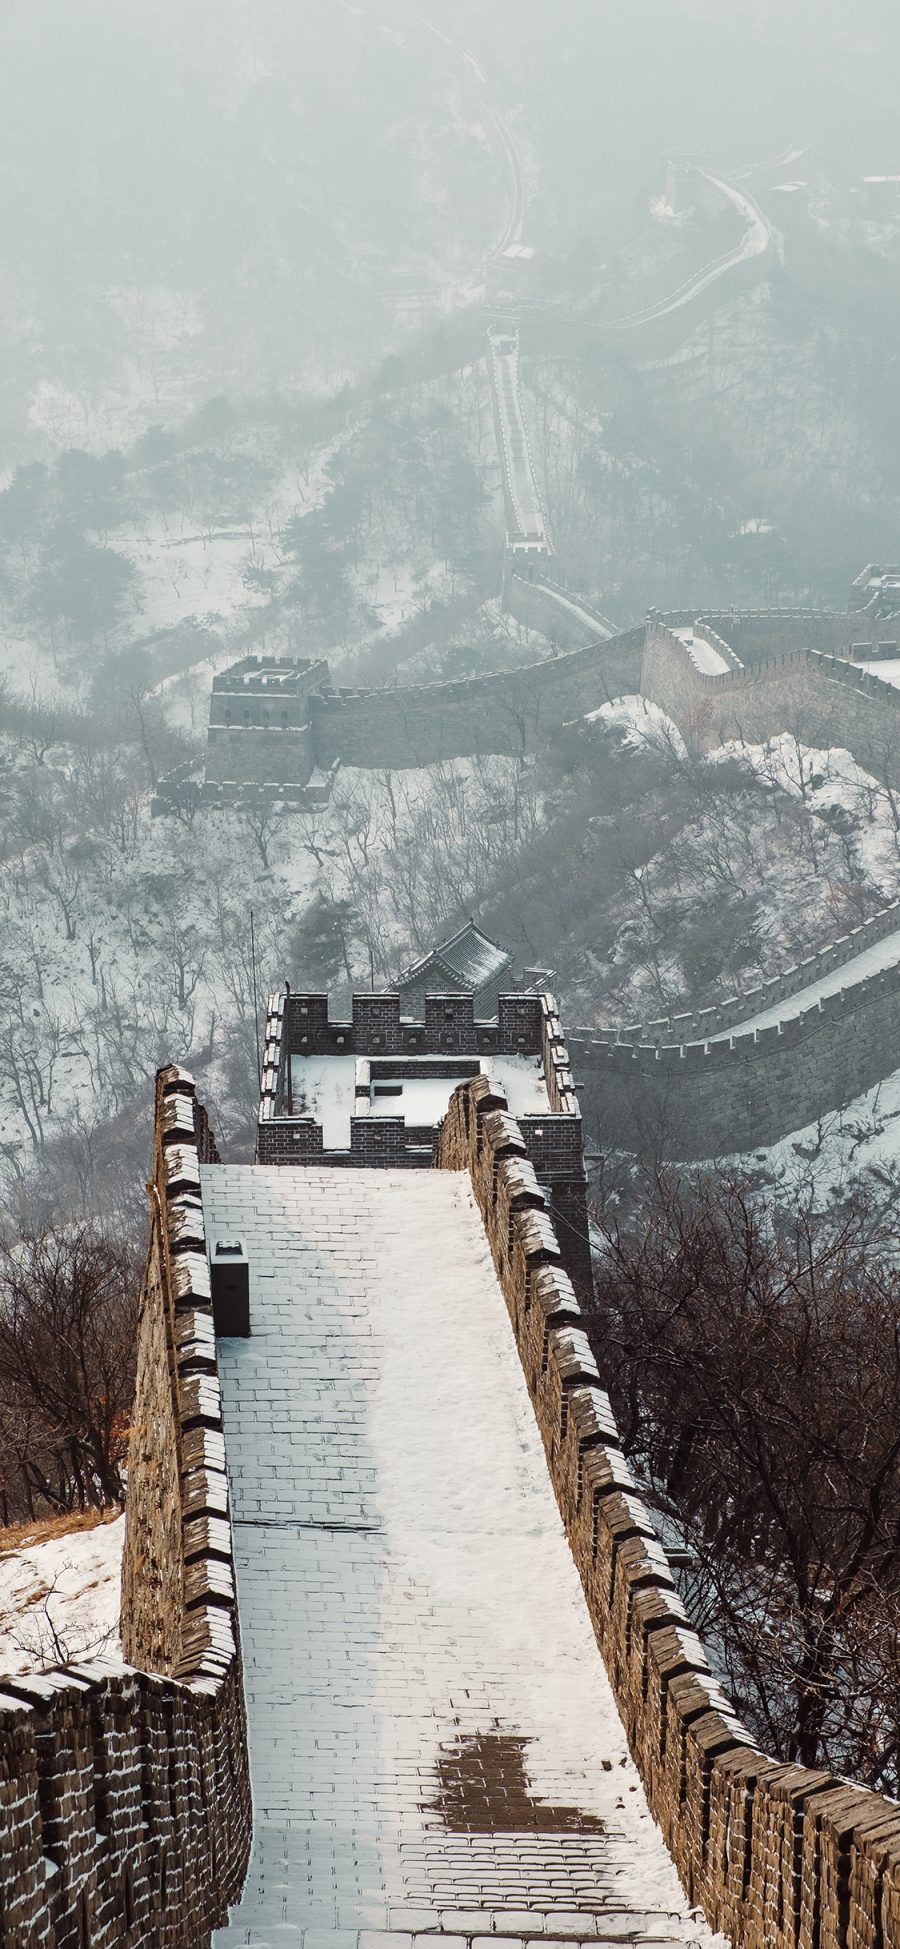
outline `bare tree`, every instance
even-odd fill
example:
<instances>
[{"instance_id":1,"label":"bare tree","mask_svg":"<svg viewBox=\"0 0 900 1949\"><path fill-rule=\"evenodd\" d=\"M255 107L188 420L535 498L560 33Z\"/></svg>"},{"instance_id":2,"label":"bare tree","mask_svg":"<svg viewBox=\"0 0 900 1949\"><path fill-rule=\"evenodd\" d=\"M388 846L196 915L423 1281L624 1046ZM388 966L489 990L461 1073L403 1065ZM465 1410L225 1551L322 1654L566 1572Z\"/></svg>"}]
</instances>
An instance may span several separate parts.
<instances>
[{"instance_id":1,"label":"bare tree","mask_svg":"<svg viewBox=\"0 0 900 1949\"><path fill-rule=\"evenodd\" d=\"M271 867L271 848L274 841L289 822L291 815L284 805L268 799L261 799L257 802L248 803L241 811L241 822L251 839L264 871L268 872Z\"/></svg>"},{"instance_id":2,"label":"bare tree","mask_svg":"<svg viewBox=\"0 0 900 1949\"><path fill-rule=\"evenodd\" d=\"M690 1181L659 1177L638 1223L624 1233L607 1227L598 1283L595 1344L609 1379L626 1446L664 1511L686 1540L693 1560L691 1599L736 1701L758 1735L786 1761L834 1767L895 1793L900 1780L900 1314L891 1255L897 1241L881 1207L858 1193L838 1220L822 1221L807 1200L789 1213L766 1207L736 1178L699 1176Z\"/></svg>"},{"instance_id":3,"label":"bare tree","mask_svg":"<svg viewBox=\"0 0 900 1949\"><path fill-rule=\"evenodd\" d=\"M0 1249L0 1438L8 1496L57 1511L122 1504L127 1425L133 1389L139 1277L132 1253L92 1224L31 1236Z\"/></svg>"}]
</instances>

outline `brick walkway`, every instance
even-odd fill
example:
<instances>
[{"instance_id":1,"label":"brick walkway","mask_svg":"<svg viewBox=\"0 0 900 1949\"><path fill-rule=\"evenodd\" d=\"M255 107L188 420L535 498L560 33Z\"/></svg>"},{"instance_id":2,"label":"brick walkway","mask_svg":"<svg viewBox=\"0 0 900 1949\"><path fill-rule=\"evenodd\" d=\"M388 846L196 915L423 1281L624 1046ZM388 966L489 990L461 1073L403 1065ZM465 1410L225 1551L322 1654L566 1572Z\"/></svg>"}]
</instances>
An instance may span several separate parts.
<instances>
[{"instance_id":1,"label":"brick walkway","mask_svg":"<svg viewBox=\"0 0 900 1949\"><path fill-rule=\"evenodd\" d=\"M456 1949L479 1937L709 1945L709 1931L691 1917L630 1761L563 1532L504 1307L466 1176L448 1173L207 1168L203 1176L209 1236L241 1238L251 1257L253 1339L220 1345L250 1726L257 1842L244 1899L216 1947L351 1949L412 1948L412 1936L442 1931Z\"/></svg>"}]
</instances>

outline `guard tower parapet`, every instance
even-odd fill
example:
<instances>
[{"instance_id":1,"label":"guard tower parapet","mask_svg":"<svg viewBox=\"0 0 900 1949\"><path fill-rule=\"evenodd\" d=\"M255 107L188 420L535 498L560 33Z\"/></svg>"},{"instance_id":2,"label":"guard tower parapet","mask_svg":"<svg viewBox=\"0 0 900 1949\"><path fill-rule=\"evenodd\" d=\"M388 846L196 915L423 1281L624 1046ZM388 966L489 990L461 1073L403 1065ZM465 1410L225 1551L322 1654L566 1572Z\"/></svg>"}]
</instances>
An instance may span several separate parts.
<instances>
[{"instance_id":1,"label":"guard tower parapet","mask_svg":"<svg viewBox=\"0 0 900 1949\"><path fill-rule=\"evenodd\" d=\"M546 1192L566 1243L568 1270L582 1291L591 1279L581 1113L556 1002L548 992L500 994L494 1019L477 1019L472 995L427 994L420 1019L403 1014L398 993L354 994L350 1019L332 1019L325 993L292 993L289 987L269 997L256 1148L257 1165L283 1167L433 1168L439 1130L455 1089L479 1075L486 1077L519 1124L535 1173Z\"/></svg>"}]
</instances>

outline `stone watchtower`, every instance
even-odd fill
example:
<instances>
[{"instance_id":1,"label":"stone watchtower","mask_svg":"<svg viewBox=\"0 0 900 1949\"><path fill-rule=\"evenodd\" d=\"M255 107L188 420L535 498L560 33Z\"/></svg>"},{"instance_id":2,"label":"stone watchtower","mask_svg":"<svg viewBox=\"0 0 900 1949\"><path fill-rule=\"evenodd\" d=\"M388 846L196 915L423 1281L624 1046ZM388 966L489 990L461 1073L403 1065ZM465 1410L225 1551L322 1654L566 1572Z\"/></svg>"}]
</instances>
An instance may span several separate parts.
<instances>
[{"instance_id":1,"label":"stone watchtower","mask_svg":"<svg viewBox=\"0 0 900 1949\"><path fill-rule=\"evenodd\" d=\"M282 798L308 787L316 765L310 715L310 698L329 686L329 666L325 660L246 658L214 678L210 707L204 800L227 802L248 786L279 788Z\"/></svg>"},{"instance_id":2,"label":"stone watchtower","mask_svg":"<svg viewBox=\"0 0 900 1949\"><path fill-rule=\"evenodd\" d=\"M256 1163L283 1168L325 1164L338 1168L432 1169L437 1156L440 1126L458 1086L480 1075L487 1079L498 1106L514 1116L557 1230L564 1266L582 1296L591 1290L591 1265L581 1115L555 999L547 993L500 993L491 1019L479 1019L472 993L425 993L420 1007L408 1006L398 993L354 995L351 1020L333 1020L325 994L293 994L288 988L269 1000L257 1141Z\"/></svg>"}]
</instances>

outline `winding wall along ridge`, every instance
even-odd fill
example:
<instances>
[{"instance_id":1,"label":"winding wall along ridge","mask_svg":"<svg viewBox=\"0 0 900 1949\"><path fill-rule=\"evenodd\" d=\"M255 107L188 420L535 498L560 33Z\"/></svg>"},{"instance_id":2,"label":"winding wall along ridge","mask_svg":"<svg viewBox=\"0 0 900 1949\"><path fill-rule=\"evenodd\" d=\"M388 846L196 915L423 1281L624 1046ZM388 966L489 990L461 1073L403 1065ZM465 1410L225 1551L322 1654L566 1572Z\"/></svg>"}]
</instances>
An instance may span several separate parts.
<instances>
[{"instance_id":1,"label":"winding wall along ridge","mask_svg":"<svg viewBox=\"0 0 900 1949\"><path fill-rule=\"evenodd\" d=\"M312 701L316 762L404 767L497 752L519 757L616 696L641 693L669 715L695 750L709 750L729 739L761 742L791 727L810 744L847 745L862 768L900 792L900 692L846 660L848 648L868 627L858 618L824 610L675 612L608 641L598 639L532 666L458 682L379 692L343 692ZM707 1014L689 1010L690 1022L584 1031L572 1037L587 1122L595 1139L658 1155L701 1159L764 1145L840 1109L900 1066L900 1005L889 970L803 1009L802 990L892 932L896 920L889 912L751 997L738 997ZM581 625L544 584L510 578L510 605L521 619L547 627L549 615L562 617L563 641L581 637ZM688 625L725 647L733 668L716 676L699 670L675 630ZM797 999L793 1021L724 1043L711 1041L779 1000Z\"/></svg>"},{"instance_id":2,"label":"winding wall along ridge","mask_svg":"<svg viewBox=\"0 0 900 1949\"><path fill-rule=\"evenodd\" d=\"M770 1145L791 1132L841 1110L900 1066L900 969L896 962L854 977L854 963L897 930L897 910L889 909L764 988L706 1011L692 1011L651 1024L573 1031L569 1037L587 1121L596 1139L656 1156L698 1159ZM742 672L713 675L698 671L669 619L650 620L640 689L669 714L695 748L710 749L731 737L758 742L792 727L810 743L847 745L861 766L894 791L900 784L900 696L895 688L839 658L797 646L768 659L759 657L761 618L745 618L742 648L750 658ZM790 641L813 632L833 638L849 619L796 619L767 619L770 638L782 627ZM819 984L844 966L848 979L834 993L822 995ZM753 1028L753 1016L768 1014L784 1000L783 1019Z\"/></svg>"},{"instance_id":3,"label":"winding wall along ridge","mask_svg":"<svg viewBox=\"0 0 900 1949\"><path fill-rule=\"evenodd\" d=\"M829 1774L778 1763L760 1751L717 1684L676 1589L672 1568L626 1459L607 1394L521 1136L501 1093L482 1077L456 1091L439 1135L438 1166L469 1171L508 1308L563 1519L632 1753L689 1899L740 1949L900 1949L900 1804Z\"/></svg>"},{"instance_id":4,"label":"winding wall along ridge","mask_svg":"<svg viewBox=\"0 0 900 1949\"><path fill-rule=\"evenodd\" d=\"M810 610L675 613L607 642L598 641L529 668L451 684L325 699L315 705L315 736L321 762L400 766L497 751L519 756L616 695L641 692L671 716L690 744L703 751L734 737L759 742L792 727L810 743L847 745L863 768L900 790L900 692L846 661L846 649L862 627L858 618ZM609 1031L583 1031L571 1037L587 1122L594 1139L657 1155L699 1159L766 1145L843 1107L900 1066L900 1002L892 969L880 972L804 1009L801 991L893 931L896 919L888 912L757 995L738 998L691 1024ZM698 670L674 629L689 625L726 644L740 668L715 676ZM711 1041L781 999L797 999L792 1021L729 1041ZM516 612L527 620L547 601L542 585L511 580Z\"/></svg>"},{"instance_id":5,"label":"winding wall along ridge","mask_svg":"<svg viewBox=\"0 0 900 1949\"><path fill-rule=\"evenodd\" d=\"M745 234L740 245L711 262L666 298L638 312L614 321L601 329L610 334L638 332L689 308L729 275L752 266L757 269L759 260L765 257L773 245L775 236L773 228L755 200L747 191L710 172L697 169L696 176L735 207L745 222Z\"/></svg>"},{"instance_id":6,"label":"winding wall along ridge","mask_svg":"<svg viewBox=\"0 0 900 1949\"><path fill-rule=\"evenodd\" d=\"M900 1068L900 966L895 965L771 1027L714 1041L650 1045L602 1042L594 1033L570 1032L568 1042L586 1126L595 1141L654 1159L698 1161L769 1147L792 1133L839 1113Z\"/></svg>"},{"instance_id":7,"label":"winding wall along ridge","mask_svg":"<svg viewBox=\"0 0 900 1949\"><path fill-rule=\"evenodd\" d=\"M488 332L489 358L496 438L503 477L506 517L506 547L513 555L523 552L526 547L545 556L549 549L546 522L535 470L519 380L519 341L517 329L495 326Z\"/></svg>"},{"instance_id":8,"label":"winding wall along ridge","mask_svg":"<svg viewBox=\"0 0 900 1949\"><path fill-rule=\"evenodd\" d=\"M200 1164L219 1159L190 1075L173 1065L157 1076L150 1246L142 1299L128 1486L121 1626L127 1663L110 1659L77 1663L42 1676L0 1679L0 1922L4 1949L204 1949L242 1887L250 1849L251 1811L244 1704L220 1400L200 1187Z\"/></svg>"},{"instance_id":9,"label":"winding wall along ridge","mask_svg":"<svg viewBox=\"0 0 900 1949\"><path fill-rule=\"evenodd\" d=\"M522 160L506 119L491 98L486 74L483 67L471 50L456 42L441 28L416 8L410 8L413 17L449 50L454 60L477 90L481 107L487 118L503 157L508 174L511 194L509 211L503 230L495 244L493 254L499 257L521 240L524 227L526 203L525 176Z\"/></svg>"},{"instance_id":10,"label":"winding wall along ridge","mask_svg":"<svg viewBox=\"0 0 900 1949\"><path fill-rule=\"evenodd\" d=\"M622 695L643 694L670 715L689 740L704 750L735 736L766 738L803 714L834 743L846 741L851 730L864 754L851 745L861 764L873 755L875 729L884 727L885 713L870 709L865 723L872 734L865 744L862 716L854 729L848 717L848 697L885 703L892 718L900 706L899 691L844 660L859 619L809 610L675 612L615 635L603 634L604 621L591 631L591 609L563 595L557 584L511 576L508 586L509 610L526 626L550 630L566 648L563 654L478 677L378 690L342 688L309 698L314 763L324 769L336 762L363 768L423 766L453 757L495 753L519 756L545 742L552 732ZM673 629L691 625L722 638L741 670L713 677L697 670ZM829 656L808 647L813 637L835 654Z\"/></svg>"},{"instance_id":11,"label":"winding wall along ridge","mask_svg":"<svg viewBox=\"0 0 900 1949\"><path fill-rule=\"evenodd\" d=\"M573 1030L573 1034L612 1044L639 1044L646 1047L719 1040L734 1027L752 1023L755 1018L784 1003L796 1002L796 1008L785 1008L784 1020L796 1018L811 1004L804 998L826 978L845 967L849 977L845 992L860 984L853 979L855 965L877 943L896 937L896 958L900 962L900 901L873 915L857 927L776 975L719 1003L702 1008L674 1013L633 1025L613 1025Z\"/></svg>"}]
</instances>

